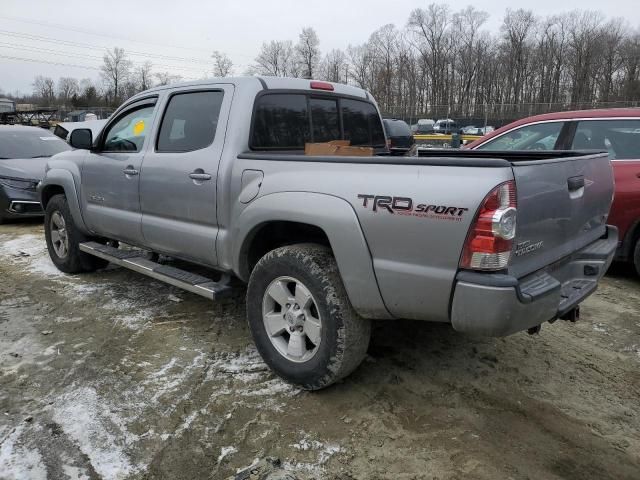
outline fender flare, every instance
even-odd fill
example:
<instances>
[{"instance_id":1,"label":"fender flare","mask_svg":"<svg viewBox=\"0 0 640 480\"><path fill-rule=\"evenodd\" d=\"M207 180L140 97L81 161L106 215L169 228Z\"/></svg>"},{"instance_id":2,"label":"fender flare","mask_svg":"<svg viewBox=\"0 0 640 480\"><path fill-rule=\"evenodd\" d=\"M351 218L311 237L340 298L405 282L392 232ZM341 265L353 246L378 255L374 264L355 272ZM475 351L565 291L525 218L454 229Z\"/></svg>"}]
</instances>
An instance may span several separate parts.
<instances>
[{"instance_id":1,"label":"fender flare","mask_svg":"<svg viewBox=\"0 0 640 480\"><path fill-rule=\"evenodd\" d=\"M342 198L326 194L303 192L282 192L262 196L250 203L237 218L230 236L233 240L231 246L232 269L242 279L248 282L249 272L247 252L252 240L260 228L272 221L289 221L313 225L323 230L328 238L350 301L355 310L362 316L368 318L386 319L393 318L384 304L375 275L372 257L357 216L352 206Z\"/></svg>"},{"instance_id":2,"label":"fender flare","mask_svg":"<svg viewBox=\"0 0 640 480\"><path fill-rule=\"evenodd\" d=\"M69 170L57 168L48 169L44 178L38 187L39 198L43 208L46 209L46 204L44 201L47 190L53 187L61 187L64 191L69 207L72 216L76 227L83 233L87 235L91 234L84 221L81 213L78 192L75 185L73 175Z\"/></svg>"}]
</instances>

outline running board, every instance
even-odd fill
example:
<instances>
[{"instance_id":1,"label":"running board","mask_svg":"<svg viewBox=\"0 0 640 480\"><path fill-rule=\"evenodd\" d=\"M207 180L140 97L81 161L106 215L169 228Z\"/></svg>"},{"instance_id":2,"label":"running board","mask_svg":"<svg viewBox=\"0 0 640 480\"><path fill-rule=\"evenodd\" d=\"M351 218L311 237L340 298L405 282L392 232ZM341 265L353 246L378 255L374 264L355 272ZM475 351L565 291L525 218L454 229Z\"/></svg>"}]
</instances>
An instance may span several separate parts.
<instances>
[{"instance_id":1,"label":"running board","mask_svg":"<svg viewBox=\"0 0 640 480\"><path fill-rule=\"evenodd\" d=\"M230 278L228 274L223 274L221 279L217 281L173 267L153 262L144 257L144 252L139 250L129 250L119 249L95 242L86 242L79 245L81 251L108 261L116 265L132 270L168 284L172 285L213 300L226 296L231 293Z\"/></svg>"}]
</instances>

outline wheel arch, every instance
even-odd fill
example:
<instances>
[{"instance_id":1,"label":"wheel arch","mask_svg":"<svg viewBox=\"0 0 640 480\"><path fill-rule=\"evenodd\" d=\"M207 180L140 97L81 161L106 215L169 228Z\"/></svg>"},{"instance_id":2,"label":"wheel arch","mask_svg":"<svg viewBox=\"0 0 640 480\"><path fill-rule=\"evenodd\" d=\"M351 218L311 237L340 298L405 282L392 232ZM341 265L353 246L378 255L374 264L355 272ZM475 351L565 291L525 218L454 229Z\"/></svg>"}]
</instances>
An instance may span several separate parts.
<instances>
[{"instance_id":1,"label":"wheel arch","mask_svg":"<svg viewBox=\"0 0 640 480\"><path fill-rule=\"evenodd\" d=\"M619 258L624 261L633 260L634 251L636 243L640 240L640 219L636 219L630 226L627 231L623 240L620 247Z\"/></svg>"},{"instance_id":2,"label":"wheel arch","mask_svg":"<svg viewBox=\"0 0 640 480\"><path fill-rule=\"evenodd\" d=\"M371 318L392 318L385 306L380 293L374 271L372 258L365 238L356 215L351 205L343 199L330 195L305 192L283 192L260 197L243 210L236 220L237 228L232 230L232 260L234 273L244 281L248 281L253 264L262 256L255 258L260 254L281 246L305 242L325 244L330 247L338 265L339 272L350 300L354 308L361 316Z\"/></svg>"},{"instance_id":3,"label":"wheel arch","mask_svg":"<svg viewBox=\"0 0 640 480\"><path fill-rule=\"evenodd\" d=\"M44 179L38 187L40 201L44 210L48 203L55 194L64 194L67 200L74 221L78 229L85 234L91 234L85 223L81 214L79 198L72 172L67 170L56 168L48 170Z\"/></svg>"}]
</instances>

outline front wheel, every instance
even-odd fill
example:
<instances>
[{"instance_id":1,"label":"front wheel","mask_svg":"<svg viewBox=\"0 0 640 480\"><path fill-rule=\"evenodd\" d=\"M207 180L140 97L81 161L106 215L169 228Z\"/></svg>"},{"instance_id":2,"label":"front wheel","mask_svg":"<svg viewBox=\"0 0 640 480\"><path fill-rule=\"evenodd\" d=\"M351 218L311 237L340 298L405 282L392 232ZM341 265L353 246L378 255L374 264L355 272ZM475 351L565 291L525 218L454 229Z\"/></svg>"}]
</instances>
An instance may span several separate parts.
<instances>
[{"instance_id":1,"label":"front wheel","mask_svg":"<svg viewBox=\"0 0 640 480\"><path fill-rule=\"evenodd\" d=\"M59 270L66 273L90 272L108 265L106 261L83 252L79 249L79 244L89 240L75 225L65 196L60 194L52 197L46 207L44 224L46 241L49 254L52 261Z\"/></svg>"},{"instance_id":2,"label":"front wheel","mask_svg":"<svg viewBox=\"0 0 640 480\"><path fill-rule=\"evenodd\" d=\"M335 259L329 248L312 244L300 244L276 249L266 254L258 263L251 274L247 294L247 309L248 321L255 343L262 357L272 370L286 380L309 390L317 390L328 386L349 374L358 367L366 354L371 332L370 321L362 318L355 312L349 301L340 277Z\"/></svg>"}]
</instances>

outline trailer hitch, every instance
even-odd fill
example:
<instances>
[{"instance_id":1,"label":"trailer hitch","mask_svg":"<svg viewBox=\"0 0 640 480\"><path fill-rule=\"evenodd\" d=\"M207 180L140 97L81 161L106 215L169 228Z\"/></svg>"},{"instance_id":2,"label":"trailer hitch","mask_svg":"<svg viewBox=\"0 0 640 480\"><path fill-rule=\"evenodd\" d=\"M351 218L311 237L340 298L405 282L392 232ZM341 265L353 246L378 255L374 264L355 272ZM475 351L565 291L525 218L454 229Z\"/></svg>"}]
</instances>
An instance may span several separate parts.
<instances>
[{"instance_id":1,"label":"trailer hitch","mask_svg":"<svg viewBox=\"0 0 640 480\"><path fill-rule=\"evenodd\" d=\"M580 306L576 306L576 307L570 310L561 316L560 315L560 319L565 320L567 320L573 323L580 319Z\"/></svg>"}]
</instances>

